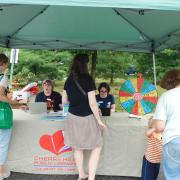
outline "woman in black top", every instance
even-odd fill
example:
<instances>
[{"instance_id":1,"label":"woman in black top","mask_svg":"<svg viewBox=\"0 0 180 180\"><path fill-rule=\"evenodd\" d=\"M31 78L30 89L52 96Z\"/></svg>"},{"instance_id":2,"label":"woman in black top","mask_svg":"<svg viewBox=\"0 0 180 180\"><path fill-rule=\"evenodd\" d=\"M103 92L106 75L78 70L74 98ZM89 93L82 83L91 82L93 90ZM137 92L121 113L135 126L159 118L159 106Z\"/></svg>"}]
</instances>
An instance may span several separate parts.
<instances>
[{"instance_id":1,"label":"woman in black top","mask_svg":"<svg viewBox=\"0 0 180 180\"><path fill-rule=\"evenodd\" d=\"M89 59L87 54L77 54L74 59L71 67L69 76L65 83L64 88L63 95L62 104L69 103L69 114L68 112L65 128L65 144L72 147L74 151L74 156L77 167L79 174L78 180L84 179L88 178L84 171L83 164L83 150L88 149L92 150L89 161L89 175L88 180L94 180L97 167L102 146L101 128L102 129L106 128L105 127L100 118L96 101L95 94L96 87L94 82L92 78L88 72L88 66L87 66Z\"/></svg>"}]
</instances>

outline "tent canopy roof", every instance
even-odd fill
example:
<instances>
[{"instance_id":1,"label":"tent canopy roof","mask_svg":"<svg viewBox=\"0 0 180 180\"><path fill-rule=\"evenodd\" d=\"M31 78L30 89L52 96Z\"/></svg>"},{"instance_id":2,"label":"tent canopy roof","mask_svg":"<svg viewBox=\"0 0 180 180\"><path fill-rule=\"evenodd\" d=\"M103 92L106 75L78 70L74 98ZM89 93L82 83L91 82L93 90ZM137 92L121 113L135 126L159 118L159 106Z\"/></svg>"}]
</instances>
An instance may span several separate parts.
<instances>
[{"instance_id":1,"label":"tent canopy roof","mask_svg":"<svg viewBox=\"0 0 180 180\"><path fill-rule=\"evenodd\" d=\"M0 7L0 46L6 47L40 49L44 48L49 49L87 49L110 50L115 50L141 52L147 52L158 51L175 45L179 45L180 41L180 0L164 0L154 1L146 0L142 1L138 0L128 0L124 1L112 0L106 1L108 0L70 0L72 1L60 0L1 0Z\"/></svg>"},{"instance_id":2,"label":"tent canopy roof","mask_svg":"<svg viewBox=\"0 0 180 180\"><path fill-rule=\"evenodd\" d=\"M134 0L124 0L126 1L120 0L69 0L71 1L63 0L19 0L1 0L1 4L17 4L36 5L54 5L73 6L92 7L108 7L121 8L146 9L150 9L169 10L180 10L180 1L178 0Z\"/></svg>"}]
</instances>

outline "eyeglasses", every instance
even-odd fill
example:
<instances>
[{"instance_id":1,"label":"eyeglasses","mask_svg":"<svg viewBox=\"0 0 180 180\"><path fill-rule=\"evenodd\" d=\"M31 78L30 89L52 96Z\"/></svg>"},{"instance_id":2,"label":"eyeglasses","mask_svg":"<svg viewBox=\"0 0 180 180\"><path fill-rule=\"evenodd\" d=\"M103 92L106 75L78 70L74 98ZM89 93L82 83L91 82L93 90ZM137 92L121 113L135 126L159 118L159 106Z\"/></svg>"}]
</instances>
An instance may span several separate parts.
<instances>
[{"instance_id":1,"label":"eyeglasses","mask_svg":"<svg viewBox=\"0 0 180 180\"><path fill-rule=\"evenodd\" d=\"M42 85L49 86L53 86L49 83L45 83Z\"/></svg>"},{"instance_id":2,"label":"eyeglasses","mask_svg":"<svg viewBox=\"0 0 180 180\"><path fill-rule=\"evenodd\" d=\"M107 91L105 91L101 90L100 93L107 93Z\"/></svg>"}]
</instances>

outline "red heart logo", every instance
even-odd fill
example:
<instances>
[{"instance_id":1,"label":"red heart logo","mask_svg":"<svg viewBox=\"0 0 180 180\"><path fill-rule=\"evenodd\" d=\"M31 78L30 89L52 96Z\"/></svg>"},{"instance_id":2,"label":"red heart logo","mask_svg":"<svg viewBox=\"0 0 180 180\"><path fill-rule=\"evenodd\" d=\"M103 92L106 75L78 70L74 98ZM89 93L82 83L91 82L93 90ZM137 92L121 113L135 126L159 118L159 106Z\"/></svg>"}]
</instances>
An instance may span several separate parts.
<instances>
[{"instance_id":1,"label":"red heart logo","mask_svg":"<svg viewBox=\"0 0 180 180\"><path fill-rule=\"evenodd\" d=\"M39 142L39 143L42 148L47 150L57 155L58 155L65 152L73 150L69 147L65 146L64 142L64 137L62 131L63 130L60 130L56 132L52 135L50 135L46 134L41 136ZM64 148L65 147L65 150Z\"/></svg>"}]
</instances>

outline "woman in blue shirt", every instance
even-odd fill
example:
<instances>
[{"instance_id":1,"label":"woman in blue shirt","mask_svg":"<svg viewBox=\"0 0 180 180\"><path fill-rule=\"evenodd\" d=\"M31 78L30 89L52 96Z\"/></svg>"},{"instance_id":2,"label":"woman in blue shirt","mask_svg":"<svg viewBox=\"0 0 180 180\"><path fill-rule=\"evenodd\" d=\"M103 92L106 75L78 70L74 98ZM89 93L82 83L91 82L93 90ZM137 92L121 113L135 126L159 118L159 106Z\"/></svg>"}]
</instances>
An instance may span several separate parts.
<instances>
[{"instance_id":1,"label":"woman in blue shirt","mask_svg":"<svg viewBox=\"0 0 180 180\"><path fill-rule=\"evenodd\" d=\"M110 92L110 88L109 85L105 82L104 82L100 84L98 88L99 93L100 94L96 95L96 100L98 104L100 109L103 108L111 108L111 112L115 112L115 100L113 95L108 93Z\"/></svg>"}]
</instances>

